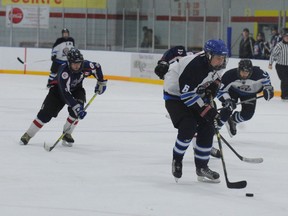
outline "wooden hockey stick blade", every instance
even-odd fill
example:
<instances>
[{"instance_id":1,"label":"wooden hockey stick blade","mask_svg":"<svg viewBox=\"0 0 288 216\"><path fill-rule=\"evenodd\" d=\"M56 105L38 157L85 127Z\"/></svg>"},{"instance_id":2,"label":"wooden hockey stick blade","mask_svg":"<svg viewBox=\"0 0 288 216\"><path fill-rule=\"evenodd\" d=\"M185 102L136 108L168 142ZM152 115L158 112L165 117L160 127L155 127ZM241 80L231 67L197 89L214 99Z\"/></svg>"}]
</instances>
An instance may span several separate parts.
<instances>
[{"instance_id":1,"label":"wooden hockey stick blade","mask_svg":"<svg viewBox=\"0 0 288 216\"><path fill-rule=\"evenodd\" d=\"M17 57L17 60L22 64L24 64L24 62L21 58L20 60L20 57Z\"/></svg>"},{"instance_id":2,"label":"wooden hockey stick blade","mask_svg":"<svg viewBox=\"0 0 288 216\"><path fill-rule=\"evenodd\" d=\"M244 181L233 182L229 182L227 178L226 181L226 183L228 188L233 189L242 189L246 187L247 185L247 181L243 180Z\"/></svg>"}]
</instances>

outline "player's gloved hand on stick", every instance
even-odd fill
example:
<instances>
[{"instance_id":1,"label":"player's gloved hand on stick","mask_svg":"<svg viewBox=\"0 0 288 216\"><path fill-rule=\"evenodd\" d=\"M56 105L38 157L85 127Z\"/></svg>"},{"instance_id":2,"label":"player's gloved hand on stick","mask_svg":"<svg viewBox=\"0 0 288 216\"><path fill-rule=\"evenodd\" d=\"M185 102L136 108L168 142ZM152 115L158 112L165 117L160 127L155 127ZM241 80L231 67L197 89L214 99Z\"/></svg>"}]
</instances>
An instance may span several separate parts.
<instances>
[{"instance_id":1,"label":"player's gloved hand on stick","mask_svg":"<svg viewBox=\"0 0 288 216\"><path fill-rule=\"evenodd\" d=\"M55 61L56 57L56 55L52 55L54 56L51 56L51 61Z\"/></svg>"},{"instance_id":2,"label":"player's gloved hand on stick","mask_svg":"<svg viewBox=\"0 0 288 216\"><path fill-rule=\"evenodd\" d=\"M106 89L107 81L108 80L105 80L101 81L97 81L97 82L94 92L99 94L100 95L104 93Z\"/></svg>"},{"instance_id":3,"label":"player's gloved hand on stick","mask_svg":"<svg viewBox=\"0 0 288 216\"><path fill-rule=\"evenodd\" d=\"M206 97L210 98L211 95L214 99L216 96L220 86L220 82L217 80L213 81L215 82L210 83L210 85L206 88L205 93Z\"/></svg>"},{"instance_id":4,"label":"player's gloved hand on stick","mask_svg":"<svg viewBox=\"0 0 288 216\"><path fill-rule=\"evenodd\" d=\"M85 115L86 117L87 112L84 110L83 105L79 104L75 105L72 109L76 115L79 119L84 119Z\"/></svg>"},{"instance_id":5,"label":"player's gloved hand on stick","mask_svg":"<svg viewBox=\"0 0 288 216\"><path fill-rule=\"evenodd\" d=\"M219 114L216 109L211 106L212 105L207 104L203 106L200 111L200 116L207 120L209 122L214 123L215 118L219 118Z\"/></svg>"},{"instance_id":6,"label":"player's gloved hand on stick","mask_svg":"<svg viewBox=\"0 0 288 216\"><path fill-rule=\"evenodd\" d=\"M269 85L268 86L264 86L263 90L263 94L265 99L266 100L268 101L274 97L274 90L273 86Z\"/></svg>"},{"instance_id":7,"label":"player's gloved hand on stick","mask_svg":"<svg viewBox=\"0 0 288 216\"><path fill-rule=\"evenodd\" d=\"M232 99L226 99L223 104L223 107L231 111L234 111L232 110L236 109L237 106L234 100Z\"/></svg>"},{"instance_id":8,"label":"player's gloved hand on stick","mask_svg":"<svg viewBox=\"0 0 288 216\"><path fill-rule=\"evenodd\" d=\"M154 70L155 74L161 79L163 80L164 79L164 75L168 72L169 67L169 63L163 60L159 60L157 65Z\"/></svg>"},{"instance_id":9,"label":"player's gloved hand on stick","mask_svg":"<svg viewBox=\"0 0 288 216\"><path fill-rule=\"evenodd\" d=\"M215 97L216 96L219 89L220 83L218 80L214 80L216 81L210 82L205 83L197 88L196 93L202 97L203 98L205 97L210 99L211 95L214 99Z\"/></svg>"}]
</instances>

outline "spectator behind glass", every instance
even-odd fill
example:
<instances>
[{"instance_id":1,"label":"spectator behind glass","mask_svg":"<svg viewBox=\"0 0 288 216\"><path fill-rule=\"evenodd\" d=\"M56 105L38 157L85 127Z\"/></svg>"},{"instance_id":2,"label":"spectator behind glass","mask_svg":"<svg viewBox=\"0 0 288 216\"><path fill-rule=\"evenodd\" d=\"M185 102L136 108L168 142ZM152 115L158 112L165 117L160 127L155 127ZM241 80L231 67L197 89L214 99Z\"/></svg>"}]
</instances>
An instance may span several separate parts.
<instances>
[{"instance_id":1,"label":"spectator behind glass","mask_svg":"<svg viewBox=\"0 0 288 216\"><path fill-rule=\"evenodd\" d=\"M255 44L254 45L254 58L257 59L269 59L270 55L270 48L269 43L265 41L265 36L263 32L259 32L257 35Z\"/></svg>"},{"instance_id":2,"label":"spectator behind glass","mask_svg":"<svg viewBox=\"0 0 288 216\"><path fill-rule=\"evenodd\" d=\"M271 32L270 47L270 53L271 53L276 44L282 40L282 36L279 33L277 27L273 27L271 28Z\"/></svg>"},{"instance_id":3,"label":"spectator behind glass","mask_svg":"<svg viewBox=\"0 0 288 216\"><path fill-rule=\"evenodd\" d=\"M251 37L249 35L249 30L248 28L244 28L242 34L242 38L240 42L239 49L239 58L253 58L253 50L255 42L255 40Z\"/></svg>"}]
</instances>

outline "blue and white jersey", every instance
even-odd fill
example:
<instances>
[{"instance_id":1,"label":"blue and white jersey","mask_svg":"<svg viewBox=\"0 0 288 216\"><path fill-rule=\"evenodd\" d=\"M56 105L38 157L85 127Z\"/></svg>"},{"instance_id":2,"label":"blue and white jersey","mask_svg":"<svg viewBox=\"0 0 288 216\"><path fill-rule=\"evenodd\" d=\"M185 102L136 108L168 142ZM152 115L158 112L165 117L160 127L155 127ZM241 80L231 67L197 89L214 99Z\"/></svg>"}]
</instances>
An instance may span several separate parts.
<instances>
[{"instance_id":1,"label":"blue and white jersey","mask_svg":"<svg viewBox=\"0 0 288 216\"><path fill-rule=\"evenodd\" d=\"M203 86L209 86L213 82L220 79L222 74L222 70L216 71L211 69L204 51L203 51L196 54L187 56L182 58L175 62L171 64L168 71L165 75L164 84L164 100L182 100L184 104L188 107L192 107L198 109L205 104L204 98L196 93L198 87Z\"/></svg>"},{"instance_id":2,"label":"blue and white jersey","mask_svg":"<svg viewBox=\"0 0 288 216\"><path fill-rule=\"evenodd\" d=\"M67 105L72 107L79 103L74 99L74 98L71 93L72 92L76 89L78 88L82 88L83 82L84 79L89 76L92 75L99 81L103 81L103 75L102 70L100 64L93 62L85 60L84 60L83 64L83 68L80 72L76 73L71 71L67 63L62 64L59 69L59 71L55 80L53 83L54 85L58 85L59 91L62 97Z\"/></svg>"},{"instance_id":3,"label":"blue and white jersey","mask_svg":"<svg viewBox=\"0 0 288 216\"><path fill-rule=\"evenodd\" d=\"M52 48L52 52L51 55L56 57L55 61L59 63L60 64L65 63L67 60L67 54L69 50L73 47L75 47L75 42L73 38L71 37L66 38L62 37L57 39Z\"/></svg>"},{"instance_id":4,"label":"blue and white jersey","mask_svg":"<svg viewBox=\"0 0 288 216\"><path fill-rule=\"evenodd\" d=\"M254 66L253 66L252 70L253 70L251 77L245 80L240 79L238 73L238 68L231 69L224 73L222 77L222 83L219 91L217 96L222 103L225 99L230 99L229 91L231 90L237 93L241 96L250 95L254 95L262 91L264 86L266 86L271 85L271 81L268 72L264 71L258 67Z\"/></svg>"}]
</instances>

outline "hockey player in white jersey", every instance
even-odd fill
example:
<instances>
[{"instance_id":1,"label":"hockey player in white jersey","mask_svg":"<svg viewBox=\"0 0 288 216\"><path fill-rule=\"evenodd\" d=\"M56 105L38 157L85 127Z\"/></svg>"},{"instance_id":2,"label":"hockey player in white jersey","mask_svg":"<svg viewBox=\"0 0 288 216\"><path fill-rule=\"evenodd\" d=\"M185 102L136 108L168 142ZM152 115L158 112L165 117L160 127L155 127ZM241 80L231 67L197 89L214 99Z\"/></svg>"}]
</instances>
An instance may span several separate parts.
<instances>
[{"instance_id":1,"label":"hockey player in white jersey","mask_svg":"<svg viewBox=\"0 0 288 216\"><path fill-rule=\"evenodd\" d=\"M71 36L70 38L70 33L68 29L67 28L63 28L61 34L62 32L62 37L58 38L57 39L54 44L52 48L51 58L52 62L52 64L50 70L50 74L48 80L47 87L49 88L53 85L53 81L56 76L60 65L64 63L67 63L67 54L69 50L73 47L75 47L75 42L73 38Z\"/></svg>"},{"instance_id":2,"label":"hockey player in white jersey","mask_svg":"<svg viewBox=\"0 0 288 216\"><path fill-rule=\"evenodd\" d=\"M182 177L182 161L186 151L190 144L195 133L197 132L196 143L194 147L194 160L196 167L196 172L199 181L207 181L220 182L218 173L209 169L208 164L210 157L214 133L214 120L218 115L217 110L211 105L211 98L215 97L220 86L220 80L222 69L226 67L228 49L222 40L210 40L205 43L204 51L193 55L186 56L171 64L168 71L164 77L164 94L165 106L171 118L172 123L178 132L174 148L173 147L172 173L176 180Z\"/></svg>"},{"instance_id":3,"label":"hockey player in white jersey","mask_svg":"<svg viewBox=\"0 0 288 216\"><path fill-rule=\"evenodd\" d=\"M238 68L231 69L224 73L222 77L222 81L221 88L217 96L222 103L225 108L220 111L221 120L217 122L220 128L227 120L228 124L228 131L232 137L237 134L236 124L242 122L247 121L253 117L255 111L256 105L256 99L257 94L263 91L264 98L268 101L274 96L274 90L270 80L269 74L258 67L252 65L251 59L241 59L239 62ZM247 100L255 98L255 100L249 101L249 103L241 103L241 111L237 111L233 112L234 109L236 109L236 104L238 100L243 101Z\"/></svg>"}]
</instances>

